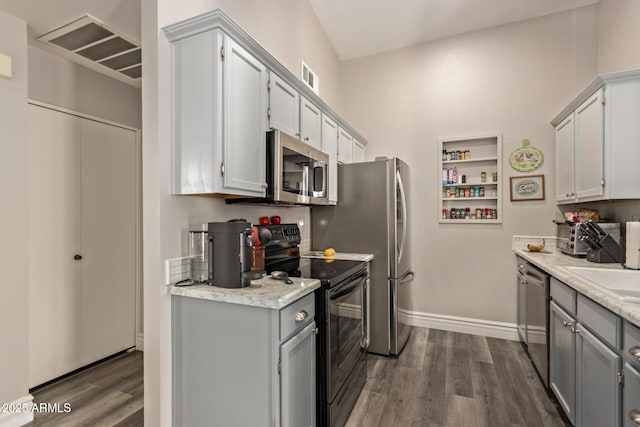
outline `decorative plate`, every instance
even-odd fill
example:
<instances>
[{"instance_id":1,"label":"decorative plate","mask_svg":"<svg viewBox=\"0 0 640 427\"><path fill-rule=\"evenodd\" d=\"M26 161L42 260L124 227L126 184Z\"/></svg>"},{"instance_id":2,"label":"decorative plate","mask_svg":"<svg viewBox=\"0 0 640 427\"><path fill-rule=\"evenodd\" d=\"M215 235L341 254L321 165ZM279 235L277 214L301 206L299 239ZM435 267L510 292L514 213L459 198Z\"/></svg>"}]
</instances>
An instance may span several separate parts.
<instances>
[{"instance_id":1,"label":"decorative plate","mask_svg":"<svg viewBox=\"0 0 640 427\"><path fill-rule=\"evenodd\" d=\"M544 158L542 151L537 148L530 145L530 140L524 139L522 142L522 147L518 148L511 153L509 159L509 163L514 170L525 172L532 171L538 168L543 164Z\"/></svg>"}]
</instances>

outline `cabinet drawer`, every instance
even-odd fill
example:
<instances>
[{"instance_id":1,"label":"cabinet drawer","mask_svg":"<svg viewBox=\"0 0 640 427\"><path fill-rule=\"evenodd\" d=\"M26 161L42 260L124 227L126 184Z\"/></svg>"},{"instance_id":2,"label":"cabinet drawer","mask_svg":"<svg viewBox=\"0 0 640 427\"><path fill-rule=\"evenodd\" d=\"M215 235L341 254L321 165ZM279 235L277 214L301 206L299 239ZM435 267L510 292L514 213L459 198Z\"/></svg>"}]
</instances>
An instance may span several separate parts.
<instances>
[{"instance_id":1,"label":"cabinet drawer","mask_svg":"<svg viewBox=\"0 0 640 427\"><path fill-rule=\"evenodd\" d=\"M551 297L556 303L564 308L568 313L568 314L575 315L576 311L576 300L577 296L576 291L566 285L555 278L551 276L550 287L550 293Z\"/></svg>"},{"instance_id":2,"label":"cabinet drawer","mask_svg":"<svg viewBox=\"0 0 640 427\"><path fill-rule=\"evenodd\" d=\"M312 293L291 304L280 311L280 340L283 341L288 337L299 329L303 327L313 320L315 315L315 306L314 293Z\"/></svg>"},{"instance_id":3,"label":"cabinet drawer","mask_svg":"<svg viewBox=\"0 0 640 427\"><path fill-rule=\"evenodd\" d=\"M623 354L626 359L629 360L640 368L640 355L636 355L640 350L640 328L631 324L627 320L624 323L624 332L623 343L624 349Z\"/></svg>"},{"instance_id":4,"label":"cabinet drawer","mask_svg":"<svg viewBox=\"0 0 640 427\"><path fill-rule=\"evenodd\" d=\"M616 348L621 348L621 319L616 315L584 296L579 294L577 304L577 317L580 322L598 335L610 345Z\"/></svg>"}]
</instances>

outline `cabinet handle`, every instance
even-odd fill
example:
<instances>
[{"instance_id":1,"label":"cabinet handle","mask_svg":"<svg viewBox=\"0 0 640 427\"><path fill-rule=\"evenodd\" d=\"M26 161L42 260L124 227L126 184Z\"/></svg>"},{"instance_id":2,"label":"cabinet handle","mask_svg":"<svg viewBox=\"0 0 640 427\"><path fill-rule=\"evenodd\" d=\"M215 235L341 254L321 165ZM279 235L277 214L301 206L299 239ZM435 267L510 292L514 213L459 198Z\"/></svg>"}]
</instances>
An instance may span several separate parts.
<instances>
[{"instance_id":1,"label":"cabinet handle","mask_svg":"<svg viewBox=\"0 0 640 427\"><path fill-rule=\"evenodd\" d=\"M300 322L306 320L308 316L308 313L304 310L302 310L297 313L296 312L295 318L296 322Z\"/></svg>"},{"instance_id":2,"label":"cabinet handle","mask_svg":"<svg viewBox=\"0 0 640 427\"><path fill-rule=\"evenodd\" d=\"M640 360L640 346L635 346L629 349L629 354L636 358L636 359Z\"/></svg>"},{"instance_id":3,"label":"cabinet handle","mask_svg":"<svg viewBox=\"0 0 640 427\"><path fill-rule=\"evenodd\" d=\"M77 254L75 255L74 255L73 259L76 260L82 260L83 257L81 256L83 255Z\"/></svg>"},{"instance_id":4,"label":"cabinet handle","mask_svg":"<svg viewBox=\"0 0 640 427\"><path fill-rule=\"evenodd\" d=\"M301 135L300 133L296 133L295 136L299 139Z\"/></svg>"},{"instance_id":5,"label":"cabinet handle","mask_svg":"<svg viewBox=\"0 0 640 427\"><path fill-rule=\"evenodd\" d=\"M314 328L312 332L317 335L318 333L319 335L319 328L315 327L317 328Z\"/></svg>"},{"instance_id":6,"label":"cabinet handle","mask_svg":"<svg viewBox=\"0 0 640 427\"><path fill-rule=\"evenodd\" d=\"M309 141L309 137L305 137L304 140L305 141Z\"/></svg>"},{"instance_id":7,"label":"cabinet handle","mask_svg":"<svg viewBox=\"0 0 640 427\"><path fill-rule=\"evenodd\" d=\"M572 327L570 328L572 333L576 334L580 334L580 331L576 328Z\"/></svg>"},{"instance_id":8,"label":"cabinet handle","mask_svg":"<svg viewBox=\"0 0 640 427\"><path fill-rule=\"evenodd\" d=\"M637 425L635 426L640 426L640 410L636 409L634 409L630 411L628 415L631 420Z\"/></svg>"}]
</instances>

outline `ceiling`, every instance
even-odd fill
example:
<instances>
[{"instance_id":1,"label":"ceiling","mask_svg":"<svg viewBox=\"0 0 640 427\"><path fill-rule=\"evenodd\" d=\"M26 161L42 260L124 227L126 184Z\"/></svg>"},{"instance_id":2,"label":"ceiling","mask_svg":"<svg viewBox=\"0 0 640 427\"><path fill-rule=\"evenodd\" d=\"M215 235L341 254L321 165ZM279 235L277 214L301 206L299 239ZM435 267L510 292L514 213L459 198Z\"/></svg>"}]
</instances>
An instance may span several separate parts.
<instances>
[{"instance_id":1,"label":"ceiling","mask_svg":"<svg viewBox=\"0 0 640 427\"><path fill-rule=\"evenodd\" d=\"M30 43L51 52L110 76L136 87L140 87L140 79L133 80L125 76L119 77L101 65L82 62L75 56L64 49L36 40L37 37L60 27L87 14L92 15L112 30L139 45L141 41L141 25L140 0L4 0L0 0L0 10L28 22L28 35Z\"/></svg>"},{"instance_id":2,"label":"ceiling","mask_svg":"<svg viewBox=\"0 0 640 427\"><path fill-rule=\"evenodd\" d=\"M397 49L451 36L489 28L588 5L600 0L347 0L309 0L337 53L341 60L345 60Z\"/></svg>"},{"instance_id":3,"label":"ceiling","mask_svg":"<svg viewBox=\"0 0 640 427\"><path fill-rule=\"evenodd\" d=\"M600 0L309 0L340 59L345 60L400 48L446 37L493 27L595 3ZM29 39L32 44L77 62L77 58L61 49L36 40L37 37L83 16L89 14L101 21L114 31L140 45L141 40L140 17L140 0L0 0L0 10L22 19L28 23ZM100 64L82 64L101 72L106 72ZM121 81L140 87L139 82L131 82L125 77Z\"/></svg>"}]
</instances>

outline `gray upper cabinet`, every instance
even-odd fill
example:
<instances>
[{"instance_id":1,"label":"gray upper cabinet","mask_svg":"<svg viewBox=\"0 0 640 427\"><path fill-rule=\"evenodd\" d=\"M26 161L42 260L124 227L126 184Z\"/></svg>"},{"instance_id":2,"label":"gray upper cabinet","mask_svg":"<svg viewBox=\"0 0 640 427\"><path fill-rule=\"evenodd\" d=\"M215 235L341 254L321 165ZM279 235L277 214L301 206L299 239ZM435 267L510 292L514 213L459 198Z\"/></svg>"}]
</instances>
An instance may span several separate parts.
<instances>
[{"instance_id":1,"label":"gray upper cabinet","mask_svg":"<svg viewBox=\"0 0 640 427\"><path fill-rule=\"evenodd\" d=\"M556 198L557 203L570 203L617 199L640 199L640 187L635 183L640 182L640 170L637 166L637 160L640 156L640 128L637 124L637 118L640 114L640 70L600 75L572 101L552 122L556 130L556 175L557 179Z\"/></svg>"},{"instance_id":2,"label":"gray upper cabinet","mask_svg":"<svg viewBox=\"0 0 640 427\"><path fill-rule=\"evenodd\" d=\"M352 163L353 158L352 154L353 146L353 136L347 131L340 126L338 129L338 162L343 164L347 164Z\"/></svg>"},{"instance_id":3,"label":"gray upper cabinet","mask_svg":"<svg viewBox=\"0 0 640 427\"><path fill-rule=\"evenodd\" d=\"M300 138L300 97L298 91L282 79L275 73L271 72L269 86L269 127L272 129L278 129L292 136Z\"/></svg>"},{"instance_id":4,"label":"gray upper cabinet","mask_svg":"<svg viewBox=\"0 0 640 427\"><path fill-rule=\"evenodd\" d=\"M338 126L336 122L328 116L322 113L322 127L321 132L322 146L321 150L329 155L328 198L330 204L336 204L338 200L338 166L337 162L338 152Z\"/></svg>"},{"instance_id":5,"label":"gray upper cabinet","mask_svg":"<svg viewBox=\"0 0 640 427\"><path fill-rule=\"evenodd\" d=\"M231 38L224 35L224 56L223 89L224 93L223 128L224 188L263 195L266 189L266 141L265 133L267 129L266 117L268 73L266 67Z\"/></svg>"},{"instance_id":6,"label":"gray upper cabinet","mask_svg":"<svg viewBox=\"0 0 640 427\"><path fill-rule=\"evenodd\" d=\"M265 141L267 101L267 68L230 37L219 30L212 30L176 40L171 44L172 64L172 123L173 127L172 144L172 177L174 194L208 194L215 193L260 196L264 194L265 172Z\"/></svg>"},{"instance_id":7,"label":"gray upper cabinet","mask_svg":"<svg viewBox=\"0 0 640 427\"><path fill-rule=\"evenodd\" d=\"M621 388L619 378L621 370L621 357L609 348L580 324L576 327L577 345L576 396L576 425L582 427L595 427L610 426L615 427L620 425Z\"/></svg>"},{"instance_id":8,"label":"gray upper cabinet","mask_svg":"<svg viewBox=\"0 0 640 427\"><path fill-rule=\"evenodd\" d=\"M300 100L300 132L301 140L319 150L321 150L322 143L321 138L321 131L322 125L321 114L321 110L305 97L301 95Z\"/></svg>"},{"instance_id":9,"label":"gray upper cabinet","mask_svg":"<svg viewBox=\"0 0 640 427\"><path fill-rule=\"evenodd\" d=\"M561 202L575 200L575 162L574 158L575 134L575 114L573 113L560 123L555 129L556 151L556 201Z\"/></svg>"},{"instance_id":10,"label":"gray upper cabinet","mask_svg":"<svg viewBox=\"0 0 640 427\"><path fill-rule=\"evenodd\" d=\"M352 162L355 163L364 162L365 160L365 146L359 141L354 138L353 140L352 153Z\"/></svg>"},{"instance_id":11,"label":"gray upper cabinet","mask_svg":"<svg viewBox=\"0 0 640 427\"><path fill-rule=\"evenodd\" d=\"M266 153L265 132L270 128L279 130L296 137L318 149L322 149L322 115L327 114L341 127L343 134L341 138L343 162L350 163L352 156L352 140L355 135L363 147L367 142L331 109L322 99L286 68L220 9L215 10L162 28L170 45L171 79L171 182L173 194L205 195L210 194L264 197L266 185Z\"/></svg>"},{"instance_id":12,"label":"gray upper cabinet","mask_svg":"<svg viewBox=\"0 0 640 427\"><path fill-rule=\"evenodd\" d=\"M575 151L576 166L575 175L575 194L578 199L603 195L604 166L603 151L604 91L602 88L575 110L575 140L576 144Z\"/></svg>"}]
</instances>

